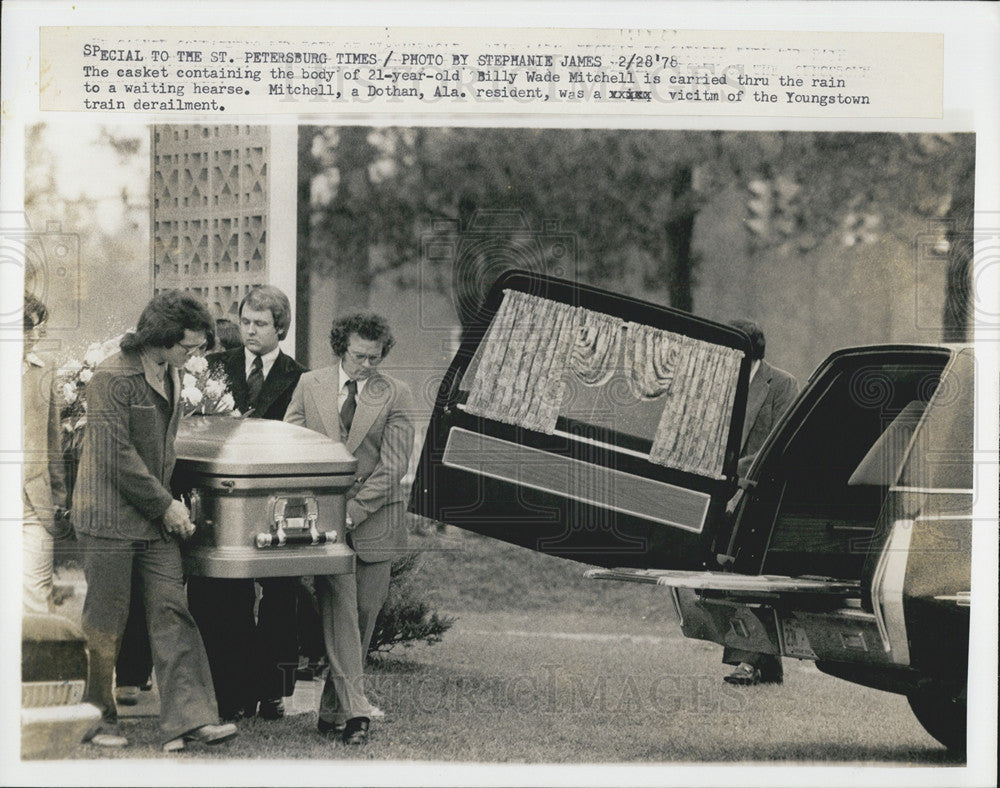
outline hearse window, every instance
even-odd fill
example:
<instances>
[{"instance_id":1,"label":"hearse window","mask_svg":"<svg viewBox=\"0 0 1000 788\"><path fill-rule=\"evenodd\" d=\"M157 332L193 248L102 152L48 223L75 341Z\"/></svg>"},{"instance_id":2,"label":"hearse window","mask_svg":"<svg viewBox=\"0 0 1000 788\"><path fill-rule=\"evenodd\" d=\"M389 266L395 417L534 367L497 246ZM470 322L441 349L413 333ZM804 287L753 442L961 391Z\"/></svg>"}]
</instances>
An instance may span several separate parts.
<instances>
[{"instance_id":1,"label":"hearse window","mask_svg":"<svg viewBox=\"0 0 1000 788\"><path fill-rule=\"evenodd\" d=\"M974 356L971 348L960 352L942 377L926 416L896 484L901 488L921 491L970 493L973 487L974 405Z\"/></svg>"},{"instance_id":2,"label":"hearse window","mask_svg":"<svg viewBox=\"0 0 1000 788\"><path fill-rule=\"evenodd\" d=\"M721 476L742 352L586 309L515 291L508 291L460 385L466 412L547 434L562 433L642 456L651 462L713 478Z\"/></svg>"},{"instance_id":3,"label":"hearse window","mask_svg":"<svg viewBox=\"0 0 1000 788\"><path fill-rule=\"evenodd\" d=\"M775 469L779 494L772 533L764 565L764 572L793 575L812 574L848 579L859 577L873 529L890 486L898 476L916 427L939 382L944 360L939 363L875 364L843 369L821 390L782 454L780 467Z\"/></svg>"}]
</instances>

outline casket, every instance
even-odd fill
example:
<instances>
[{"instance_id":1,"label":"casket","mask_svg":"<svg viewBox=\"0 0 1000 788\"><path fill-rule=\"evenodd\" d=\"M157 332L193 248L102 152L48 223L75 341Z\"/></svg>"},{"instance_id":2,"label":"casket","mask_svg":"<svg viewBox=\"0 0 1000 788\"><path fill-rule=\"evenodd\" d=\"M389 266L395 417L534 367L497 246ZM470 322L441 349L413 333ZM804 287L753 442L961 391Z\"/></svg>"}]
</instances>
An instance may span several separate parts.
<instances>
[{"instance_id":1,"label":"casket","mask_svg":"<svg viewBox=\"0 0 1000 788\"><path fill-rule=\"evenodd\" d=\"M185 572L190 575L227 578L250 578L348 573L354 571L354 553L343 541L346 512L345 495L354 481L357 461L342 444L314 431L273 420L219 416L182 418L176 442L177 462L173 480L174 493L188 503L197 532L184 545Z\"/></svg>"}]
</instances>

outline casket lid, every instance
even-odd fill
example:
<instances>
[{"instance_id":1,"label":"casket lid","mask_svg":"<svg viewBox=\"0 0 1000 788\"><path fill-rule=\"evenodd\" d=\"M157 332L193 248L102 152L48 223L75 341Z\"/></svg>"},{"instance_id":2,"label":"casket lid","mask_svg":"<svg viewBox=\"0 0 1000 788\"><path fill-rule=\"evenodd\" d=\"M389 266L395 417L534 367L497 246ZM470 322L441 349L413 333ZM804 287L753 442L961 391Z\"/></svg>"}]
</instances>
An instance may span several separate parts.
<instances>
[{"instance_id":1,"label":"casket lid","mask_svg":"<svg viewBox=\"0 0 1000 788\"><path fill-rule=\"evenodd\" d=\"M249 476L354 474L358 461L343 444L312 430L275 420L221 416L193 416L181 419L175 446L178 462L191 471L220 475Z\"/></svg>"}]
</instances>

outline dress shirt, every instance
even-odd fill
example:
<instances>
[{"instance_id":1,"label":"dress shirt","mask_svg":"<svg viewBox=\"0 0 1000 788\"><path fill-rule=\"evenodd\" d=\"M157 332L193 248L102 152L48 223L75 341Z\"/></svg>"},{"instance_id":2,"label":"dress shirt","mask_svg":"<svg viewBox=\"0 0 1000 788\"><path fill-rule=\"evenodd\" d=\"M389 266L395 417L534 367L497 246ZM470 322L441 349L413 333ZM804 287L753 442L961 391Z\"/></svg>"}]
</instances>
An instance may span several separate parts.
<instances>
[{"instance_id":1,"label":"dress shirt","mask_svg":"<svg viewBox=\"0 0 1000 788\"><path fill-rule=\"evenodd\" d=\"M265 381L280 351L279 346L273 350L260 356L262 363L262 373ZM256 356L257 355L244 348L245 360L245 378L249 379Z\"/></svg>"},{"instance_id":2,"label":"dress shirt","mask_svg":"<svg viewBox=\"0 0 1000 788\"><path fill-rule=\"evenodd\" d=\"M338 413L342 410L344 404L347 398L347 383L351 379L344 370L342 363L338 368L339 374ZM369 378L353 378L357 384L357 397L360 397L362 391Z\"/></svg>"}]
</instances>

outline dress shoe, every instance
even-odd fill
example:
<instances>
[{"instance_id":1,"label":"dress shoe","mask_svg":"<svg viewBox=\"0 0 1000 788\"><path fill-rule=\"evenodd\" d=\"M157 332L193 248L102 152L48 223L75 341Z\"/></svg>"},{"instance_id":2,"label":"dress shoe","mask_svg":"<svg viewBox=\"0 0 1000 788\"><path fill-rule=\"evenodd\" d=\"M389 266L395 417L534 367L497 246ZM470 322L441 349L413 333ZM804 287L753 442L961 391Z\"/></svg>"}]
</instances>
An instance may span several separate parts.
<instances>
[{"instance_id":1,"label":"dress shoe","mask_svg":"<svg viewBox=\"0 0 1000 788\"><path fill-rule=\"evenodd\" d=\"M329 722L319 718L317 725L318 732L322 735L332 737L341 738L346 728L346 723L342 722L339 723Z\"/></svg>"},{"instance_id":2,"label":"dress shoe","mask_svg":"<svg viewBox=\"0 0 1000 788\"><path fill-rule=\"evenodd\" d=\"M349 719L346 723L342 736L342 741L347 745L363 745L367 743L370 723L369 719L365 717L357 717Z\"/></svg>"},{"instance_id":3,"label":"dress shoe","mask_svg":"<svg viewBox=\"0 0 1000 788\"><path fill-rule=\"evenodd\" d=\"M258 717L265 720L278 720L284 718L285 714L285 708L282 698L273 698L260 701L259 708L257 712Z\"/></svg>"},{"instance_id":4,"label":"dress shoe","mask_svg":"<svg viewBox=\"0 0 1000 788\"><path fill-rule=\"evenodd\" d=\"M752 686L760 683L760 670L751 664L743 662L739 664L735 670L730 674L724 677L724 681L731 684L743 686Z\"/></svg>"},{"instance_id":5,"label":"dress shoe","mask_svg":"<svg viewBox=\"0 0 1000 788\"><path fill-rule=\"evenodd\" d=\"M220 719L224 722L237 722L249 716L253 714L248 714L247 710L243 708L229 709L221 709L220 707L219 712Z\"/></svg>"},{"instance_id":6,"label":"dress shoe","mask_svg":"<svg viewBox=\"0 0 1000 788\"><path fill-rule=\"evenodd\" d=\"M115 688L115 703L122 706L135 706L138 702L140 690L139 686L119 686Z\"/></svg>"},{"instance_id":7,"label":"dress shoe","mask_svg":"<svg viewBox=\"0 0 1000 788\"><path fill-rule=\"evenodd\" d=\"M107 724L103 724L83 738L83 742L97 747L106 748L121 748L128 746L128 740L120 732L117 725Z\"/></svg>"},{"instance_id":8,"label":"dress shoe","mask_svg":"<svg viewBox=\"0 0 1000 788\"><path fill-rule=\"evenodd\" d=\"M163 744L163 752L176 752L184 749L187 743L196 742L208 745L217 745L230 740L236 736L238 732L236 726L231 723L214 724L204 725L187 732Z\"/></svg>"}]
</instances>

